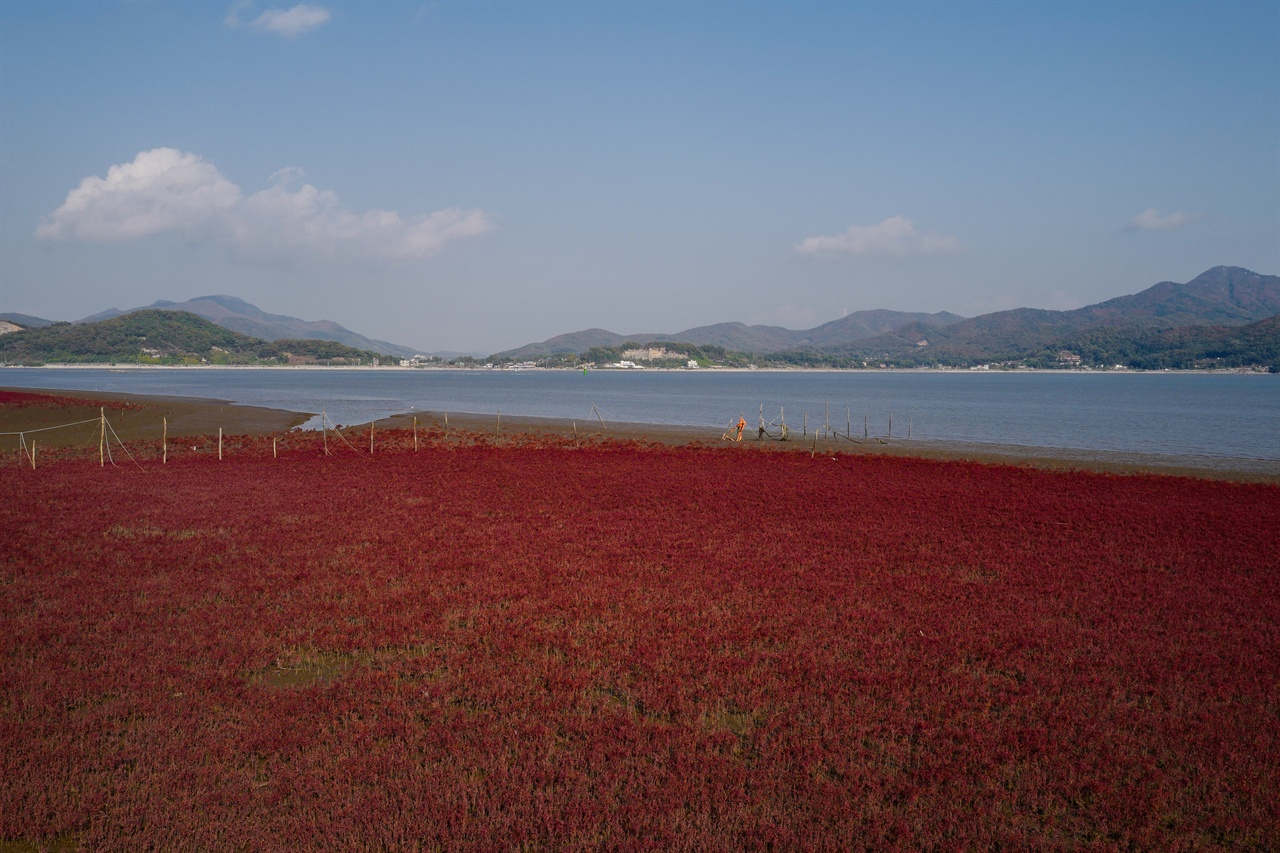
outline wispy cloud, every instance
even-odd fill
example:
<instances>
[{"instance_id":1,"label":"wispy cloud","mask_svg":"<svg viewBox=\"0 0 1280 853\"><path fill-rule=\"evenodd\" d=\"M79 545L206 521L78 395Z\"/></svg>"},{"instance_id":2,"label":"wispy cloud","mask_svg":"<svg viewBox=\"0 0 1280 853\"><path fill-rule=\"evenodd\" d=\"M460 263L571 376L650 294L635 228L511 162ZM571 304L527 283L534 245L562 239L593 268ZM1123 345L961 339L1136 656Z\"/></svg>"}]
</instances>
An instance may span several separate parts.
<instances>
[{"instance_id":1,"label":"wispy cloud","mask_svg":"<svg viewBox=\"0 0 1280 853\"><path fill-rule=\"evenodd\" d=\"M246 1L235 4L225 20L226 26L233 28L245 27L261 32L274 33L291 39L316 29L330 20L331 14L327 9L302 3L287 9L277 8L269 8L258 15L247 19L241 17L242 13L251 13L254 4Z\"/></svg>"},{"instance_id":2,"label":"wispy cloud","mask_svg":"<svg viewBox=\"0 0 1280 853\"><path fill-rule=\"evenodd\" d=\"M874 225L866 226L852 226L843 233L832 236L809 236L793 247L797 253L811 255L848 255L871 256L930 256L962 254L965 250L956 237L928 232L920 232L911 220L903 216L894 216Z\"/></svg>"},{"instance_id":3,"label":"wispy cloud","mask_svg":"<svg viewBox=\"0 0 1280 853\"><path fill-rule=\"evenodd\" d=\"M1201 218L1199 215L1178 211L1165 215L1161 214L1157 209L1148 208L1131 220L1126 229L1130 231L1169 231L1179 229Z\"/></svg>"},{"instance_id":4,"label":"wispy cloud","mask_svg":"<svg viewBox=\"0 0 1280 853\"><path fill-rule=\"evenodd\" d=\"M819 324L818 314L814 308L793 302L779 305L764 313L758 314L749 321L755 324L775 325L791 329L805 329L814 327Z\"/></svg>"},{"instance_id":5,"label":"wispy cloud","mask_svg":"<svg viewBox=\"0 0 1280 853\"><path fill-rule=\"evenodd\" d=\"M291 167L273 174L271 186L248 196L200 156L168 147L140 152L132 162L111 166L105 178L86 176L59 207L36 230L38 238L116 242L167 233L225 242L241 257L321 257L347 259L409 260L427 258L439 253L448 243L486 233L492 227L484 211L452 208L405 218L395 211L373 210L360 213L343 207L336 194L301 182L302 171Z\"/></svg>"}]
</instances>

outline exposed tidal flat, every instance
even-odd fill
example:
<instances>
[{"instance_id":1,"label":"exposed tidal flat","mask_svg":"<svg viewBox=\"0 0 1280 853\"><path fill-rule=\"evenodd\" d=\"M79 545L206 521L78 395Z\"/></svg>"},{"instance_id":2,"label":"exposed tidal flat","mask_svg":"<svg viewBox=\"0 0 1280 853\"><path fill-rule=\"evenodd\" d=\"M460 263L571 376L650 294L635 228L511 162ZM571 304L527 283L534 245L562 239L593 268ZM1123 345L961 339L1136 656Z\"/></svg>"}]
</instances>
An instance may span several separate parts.
<instances>
[{"instance_id":1,"label":"exposed tidal flat","mask_svg":"<svg viewBox=\"0 0 1280 853\"><path fill-rule=\"evenodd\" d=\"M780 448L818 437L823 450L902 452L1016 460L1118 470L1193 471L1213 475L1280 478L1280 376L1203 372L859 371L583 371L366 368L128 367L0 368L0 386L59 389L207 399L312 414L304 426L318 428L322 410L331 424L361 424L398 415L440 420L447 413L451 423L515 429L518 422L562 431L592 429L618 435L717 441L727 426L741 416L747 421L746 440L756 439L763 418L767 445ZM777 441L785 422L790 442Z\"/></svg>"}]
</instances>

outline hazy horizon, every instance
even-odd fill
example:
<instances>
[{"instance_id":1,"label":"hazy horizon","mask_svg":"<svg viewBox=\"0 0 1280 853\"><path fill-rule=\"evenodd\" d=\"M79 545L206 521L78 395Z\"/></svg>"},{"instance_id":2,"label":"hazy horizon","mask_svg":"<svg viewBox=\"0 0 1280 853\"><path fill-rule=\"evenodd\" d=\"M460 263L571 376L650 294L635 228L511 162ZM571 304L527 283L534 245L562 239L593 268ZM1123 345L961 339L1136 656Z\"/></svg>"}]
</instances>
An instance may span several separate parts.
<instances>
[{"instance_id":1,"label":"hazy horizon","mask_svg":"<svg viewBox=\"0 0 1280 853\"><path fill-rule=\"evenodd\" d=\"M363 335L427 351L497 352L594 326L623 334L672 332L725 321L809 329L858 310L947 311L966 316L1015 307L1072 309L1229 264L1275 275L1280 260L1280 4L1257 2L1138 4L1049 3L665 4L545 3L66 3L0 3L0 310L61 320L213 294L235 295L270 313L338 322Z\"/></svg>"}]
</instances>

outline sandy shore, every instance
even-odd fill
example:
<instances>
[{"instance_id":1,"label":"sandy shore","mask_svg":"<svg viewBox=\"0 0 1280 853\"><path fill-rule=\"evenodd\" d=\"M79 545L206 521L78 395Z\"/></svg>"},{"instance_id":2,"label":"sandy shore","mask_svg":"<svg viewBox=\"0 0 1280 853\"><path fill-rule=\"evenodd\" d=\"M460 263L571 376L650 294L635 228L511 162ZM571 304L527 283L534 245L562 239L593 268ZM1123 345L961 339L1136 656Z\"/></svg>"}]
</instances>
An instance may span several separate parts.
<instances>
[{"instance_id":1,"label":"sandy shore","mask_svg":"<svg viewBox=\"0 0 1280 853\"><path fill-rule=\"evenodd\" d=\"M377 420L376 429L411 429L416 416L419 428L487 434L499 439L520 434L547 434L584 439L632 440L665 444L733 448L742 452L803 452L813 454L882 454L937 459L958 459L1060 470L1088 470L1119 474L1147 473L1249 482L1280 483L1280 461L1177 456L927 440L845 438L792 432L787 442L768 437L761 441L748 429L741 443L725 440L716 428L646 424L449 413L418 412ZM105 392L23 388L0 388L5 391L51 395L84 401L83 405L56 408L0 406L0 433L24 432L27 441L35 440L47 448L96 444L99 428L97 421L50 431L48 427L99 418L100 402L116 403L129 408L108 408L107 419L122 441L158 440L167 426L168 436L216 435L220 428L227 435L249 435L285 432L310 420L310 414L235 404L223 400L176 397L157 397ZM0 452L18 449L20 437L0 434ZM367 429L367 424L343 428L346 434Z\"/></svg>"}]
</instances>

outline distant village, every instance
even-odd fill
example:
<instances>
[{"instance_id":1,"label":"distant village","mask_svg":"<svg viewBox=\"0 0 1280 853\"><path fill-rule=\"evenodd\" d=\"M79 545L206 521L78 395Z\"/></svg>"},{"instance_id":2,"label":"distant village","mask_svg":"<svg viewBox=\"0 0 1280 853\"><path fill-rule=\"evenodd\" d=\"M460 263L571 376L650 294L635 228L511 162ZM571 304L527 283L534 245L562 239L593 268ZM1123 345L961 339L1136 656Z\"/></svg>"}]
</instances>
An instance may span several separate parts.
<instances>
[{"instance_id":1,"label":"distant village","mask_svg":"<svg viewBox=\"0 0 1280 853\"><path fill-rule=\"evenodd\" d=\"M669 350L663 346L624 349L619 360L603 362L575 360L572 365L559 362L554 365L548 365L545 360L541 362L530 360L515 362L507 361L501 362L485 361L481 366L493 369L546 369L550 367L565 369L582 368L640 370L658 367L666 369L699 369L701 365L697 359L688 357L688 353ZM417 355L400 361L401 367L416 367L443 366L443 360L436 356ZM447 366L459 366L456 362L449 362Z\"/></svg>"},{"instance_id":2,"label":"distant village","mask_svg":"<svg viewBox=\"0 0 1280 853\"><path fill-rule=\"evenodd\" d=\"M666 346L644 346L622 349L617 360L599 361L563 354L536 360L513 361L494 358L479 360L469 358L446 360L438 356L416 355L399 361L399 366L410 368L470 367L494 370L596 369L613 370L634 370L760 369L761 365L751 361L744 364L704 363L683 351L670 349ZM1122 371L1132 369L1122 364L1095 366L1084 364L1081 355L1064 350L1057 353L1054 368L1062 369ZM921 369L966 370L976 371L1045 369L1043 365L1030 365L1022 361L1010 361L961 366L915 367ZM903 365L890 362L863 362L844 367L855 369L901 369ZM762 360L766 368L775 369L781 366L768 362L767 358ZM780 365L791 369L797 365ZM922 340L917 346L928 344Z\"/></svg>"}]
</instances>

